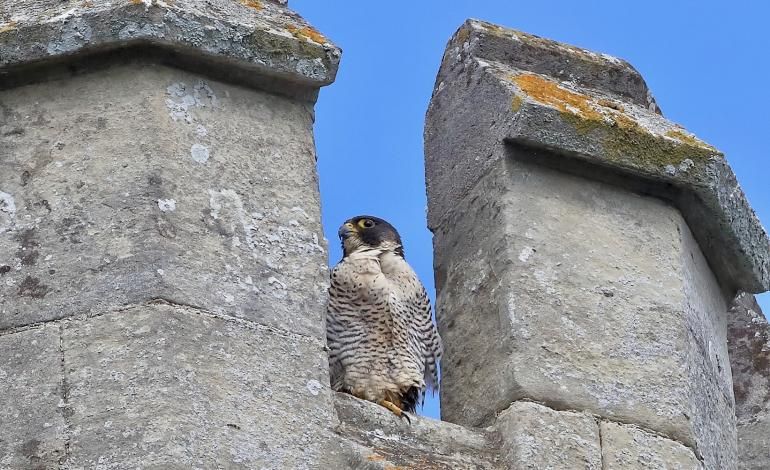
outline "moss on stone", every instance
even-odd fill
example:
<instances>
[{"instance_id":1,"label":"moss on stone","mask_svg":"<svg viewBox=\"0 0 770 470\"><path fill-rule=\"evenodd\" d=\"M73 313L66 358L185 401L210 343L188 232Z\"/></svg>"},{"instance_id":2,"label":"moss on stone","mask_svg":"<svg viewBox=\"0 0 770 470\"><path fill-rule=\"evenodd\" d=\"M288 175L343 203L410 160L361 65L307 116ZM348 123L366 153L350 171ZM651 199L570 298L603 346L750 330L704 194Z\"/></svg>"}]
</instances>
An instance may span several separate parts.
<instances>
[{"instance_id":1,"label":"moss on stone","mask_svg":"<svg viewBox=\"0 0 770 470\"><path fill-rule=\"evenodd\" d=\"M701 147L709 150L713 152L719 152L714 147L702 141L694 136L677 129L671 129L664 134L667 136L676 139L683 143L688 144L695 147Z\"/></svg>"},{"instance_id":2,"label":"moss on stone","mask_svg":"<svg viewBox=\"0 0 770 470\"><path fill-rule=\"evenodd\" d=\"M695 163L702 163L719 153L714 150L698 146L693 146L686 143L678 143L653 134L640 127L605 126L604 135L602 142L606 156L611 160L632 162L637 166L659 170L669 165L678 166L688 158Z\"/></svg>"},{"instance_id":3,"label":"moss on stone","mask_svg":"<svg viewBox=\"0 0 770 470\"><path fill-rule=\"evenodd\" d=\"M687 159L692 160L694 164L702 163L714 156L722 156L714 147L708 147L670 140L652 133L640 126L636 122L624 115L624 119L615 120L614 126L605 122L593 120L588 120L569 112L560 112L561 118L568 123L581 135L591 134L602 143L604 157L609 161L623 164L657 172L669 165L678 166Z\"/></svg>"}]
</instances>

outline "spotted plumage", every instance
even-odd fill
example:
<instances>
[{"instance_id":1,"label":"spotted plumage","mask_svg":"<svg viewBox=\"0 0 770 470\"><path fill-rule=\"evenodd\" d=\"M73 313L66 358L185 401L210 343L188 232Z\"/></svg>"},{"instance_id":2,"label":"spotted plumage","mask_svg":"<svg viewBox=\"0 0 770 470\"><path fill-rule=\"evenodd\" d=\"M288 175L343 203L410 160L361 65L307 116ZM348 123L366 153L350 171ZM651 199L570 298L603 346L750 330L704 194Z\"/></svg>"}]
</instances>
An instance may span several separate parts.
<instances>
[{"instance_id":1,"label":"spotted plumage","mask_svg":"<svg viewBox=\"0 0 770 470\"><path fill-rule=\"evenodd\" d=\"M414 412L417 405L423 400L426 389L438 389L438 365L442 353L441 340L431 318L430 302L424 287L405 259L400 235L387 221L371 216L359 216L348 220L340 227L339 234L343 248L343 259L332 269L327 314L327 330L332 388L381 404L400 416L402 411Z\"/></svg>"}]
</instances>

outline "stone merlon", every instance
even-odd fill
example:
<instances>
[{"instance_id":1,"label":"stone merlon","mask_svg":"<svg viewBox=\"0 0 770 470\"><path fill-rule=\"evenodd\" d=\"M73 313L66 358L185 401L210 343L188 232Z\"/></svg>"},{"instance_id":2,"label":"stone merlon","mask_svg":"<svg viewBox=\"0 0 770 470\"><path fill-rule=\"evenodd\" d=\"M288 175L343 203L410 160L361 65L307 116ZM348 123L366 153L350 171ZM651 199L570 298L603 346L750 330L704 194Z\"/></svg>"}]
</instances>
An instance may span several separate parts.
<instances>
[{"instance_id":1,"label":"stone merlon","mask_svg":"<svg viewBox=\"0 0 770 470\"><path fill-rule=\"evenodd\" d=\"M30 68L65 62L71 67L74 55L92 59L88 65L106 61L93 59L101 53L101 59L116 59L115 51L141 47L143 56L151 52L162 57L164 62L175 66L198 69L200 65L233 81L238 81L287 94L304 94L314 100L317 87L333 83L339 63L340 50L282 2L259 0L191 0L183 2L156 0L125 0L99 1L19 0L12 10L5 10L0 18L0 88L14 87L24 82ZM287 91L286 82L293 86Z\"/></svg>"},{"instance_id":2,"label":"stone merlon","mask_svg":"<svg viewBox=\"0 0 770 470\"><path fill-rule=\"evenodd\" d=\"M449 113L473 113L477 110L440 110L451 102L440 98L445 86L466 75L467 84L489 82L484 88L491 95L478 98L499 104L489 115L489 126L478 126L473 132L476 136L458 135L445 144L442 152L426 152L428 193L441 186L448 197L432 198L429 208L429 225L434 230L446 220L453 206L487 171L502 154L489 149L474 162L460 161L453 146L476 146L472 142L504 142L509 146L531 149L530 156L536 163L622 186L671 201L682 213L721 283L728 289L761 292L770 289L770 244L766 233L750 206L723 154L718 150L662 116L641 75L625 61L476 20L468 20L455 34L448 44L437 79L428 115L445 116ZM430 140L432 129L426 129L426 142Z\"/></svg>"}]
</instances>

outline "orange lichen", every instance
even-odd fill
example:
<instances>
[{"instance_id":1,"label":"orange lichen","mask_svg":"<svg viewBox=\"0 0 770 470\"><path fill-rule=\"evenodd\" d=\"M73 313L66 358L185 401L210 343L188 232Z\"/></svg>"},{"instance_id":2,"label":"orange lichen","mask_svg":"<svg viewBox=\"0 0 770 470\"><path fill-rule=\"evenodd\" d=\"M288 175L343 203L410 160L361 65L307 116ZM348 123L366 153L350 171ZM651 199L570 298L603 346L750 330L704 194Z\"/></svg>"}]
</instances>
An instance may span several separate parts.
<instances>
[{"instance_id":1,"label":"orange lichen","mask_svg":"<svg viewBox=\"0 0 770 470\"><path fill-rule=\"evenodd\" d=\"M16 29L17 21L12 21L2 25L0 25L0 33L1 33L9 31Z\"/></svg>"},{"instance_id":2,"label":"orange lichen","mask_svg":"<svg viewBox=\"0 0 770 470\"><path fill-rule=\"evenodd\" d=\"M590 104L591 99L589 96L573 92L562 87L555 82L534 74L521 74L510 77L513 82L526 94L536 100L543 103L554 107L564 113L568 112L579 116L584 119L597 121L602 119L602 115Z\"/></svg>"},{"instance_id":3,"label":"orange lichen","mask_svg":"<svg viewBox=\"0 0 770 470\"><path fill-rule=\"evenodd\" d=\"M129 0L132 4L136 5L144 3L143 0Z\"/></svg>"},{"instance_id":4,"label":"orange lichen","mask_svg":"<svg viewBox=\"0 0 770 470\"><path fill-rule=\"evenodd\" d=\"M669 165L678 165L688 159L697 163L721 155L719 151L694 137L677 129L672 129L665 133L666 139L648 129L627 112L619 102L605 98L599 98L566 89L557 82L542 76L529 73L508 75L504 77L516 85L527 97L556 109L563 120L573 126L576 132L581 135L591 135L602 143L604 159L654 171L659 171Z\"/></svg>"},{"instance_id":5,"label":"orange lichen","mask_svg":"<svg viewBox=\"0 0 770 470\"><path fill-rule=\"evenodd\" d=\"M373 454L368 456L367 455L367 460L372 462L383 461L385 460L385 457L381 455L377 454Z\"/></svg>"},{"instance_id":6,"label":"orange lichen","mask_svg":"<svg viewBox=\"0 0 770 470\"><path fill-rule=\"evenodd\" d=\"M259 10L263 9L263 6L259 0L240 0L240 3L248 7L255 8L253 9Z\"/></svg>"},{"instance_id":7,"label":"orange lichen","mask_svg":"<svg viewBox=\"0 0 770 470\"><path fill-rule=\"evenodd\" d=\"M298 28L292 25L288 25L287 30L294 36L299 39L304 39L309 40L318 44L323 44L329 41L319 32L313 28L308 26Z\"/></svg>"},{"instance_id":8,"label":"orange lichen","mask_svg":"<svg viewBox=\"0 0 770 470\"><path fill-rule=\"evenodd\" d=\"M666 136L673 138L683 143L688 144L692 146L717 151L714 147L708 144L693 136L676 129L671 129L665 133Z\"/></svg>"}]
</instances>

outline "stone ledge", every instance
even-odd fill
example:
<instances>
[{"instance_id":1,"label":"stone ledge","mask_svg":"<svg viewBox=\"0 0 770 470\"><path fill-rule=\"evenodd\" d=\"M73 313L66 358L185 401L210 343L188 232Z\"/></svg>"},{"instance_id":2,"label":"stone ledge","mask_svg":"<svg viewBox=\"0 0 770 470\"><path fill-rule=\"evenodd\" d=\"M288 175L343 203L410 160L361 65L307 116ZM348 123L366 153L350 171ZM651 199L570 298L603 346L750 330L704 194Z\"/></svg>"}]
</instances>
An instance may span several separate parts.
<instances>
[{"instance_id":1,"label":"stone ledge","mask_svg":"<svg viewBox=\"0 0 770 470\"><path fill-rule=\"evenodd\" d=\"M558 411L544 405L529 401L517 401L499 414L494 425L487 428L466 428L450 423L417 416L408 424L380 406L338 392L333 398L340 424L336 431L345 441L340 445L349 468L374 469L411 468L420 469L448 469L459 468L502 469L583 468L593 470L605 468L652 469L702 469L703 465L690 448L678 442L655 434L631 424L622 424L601 419L589 413L573 411Z\"/></svg>"},{"instance_id":2,"label":"stone ledge","mask_svg":"<svg viewBox=\"0 0 770 470\"><path fill-rule=\"evenodd\" d=\"M633 82L642 80L633 69L622 61L521 33L471 21L457 32L447 48L429 109L426 130L426 152L429 193L433 194L429 209L430 226L435 228L444 220L447 213L490 166L490 162L504 155L493 146L503 143L543 151L537 163L556 166L569 159L572 170L588 177L617 184L620 176L658 197L670 200L680 209L721 281L727 288L758 292L770 289L770 244L767 234L751 208L723 154L676 124L659 115L652 99L642 81L633 92L619 88L623 81L609 78L617 75ZM458 102L471 99L489 102L488 109L457 110ZM543 46L553 50L566 70L555 73L550 57L542 58ZM433 138L453 131L457 136L452 143L433 143ZM436 197L434 186L450 186L440 189L451 197ZM483 147L486 159L479 158Z\"/></svg>"},{"instance_id":3,"label":"stone ledge","mask_svg":"<svg viewBox=\"0 0 770 470\"><path fill-rule=\"evenodd\" d=\"M335 393L334 403L340 423L337 433L352 444L347 459L355 468L405 468L448 469L461 468L500 469L505 468L499 460L499 437L492 430L470 429L449 423L412 415L410 424L376 404L364 401L342 393Z\"/></svg>"},{"instance_id":4,"label":"stone ledge","mask_svg":"<svg viewBox=\"0 0 770 470\"><path fill-rule=\"evenodd\" d=\"M208 68L227 68L229 74L266 76L309 88L317 88L334 81L340 57L340 50L296 14L278 3L258 0L193 0L182 2L154 0L39 2L32 0L22 0L12 13L0 19L0 75L8 87L25 81L17 77L31 66L74 60L73 56L88 56L138 46L144 49L162 49L172 52L179 63L197 62Z\"/></svg>"}]
</instances>

